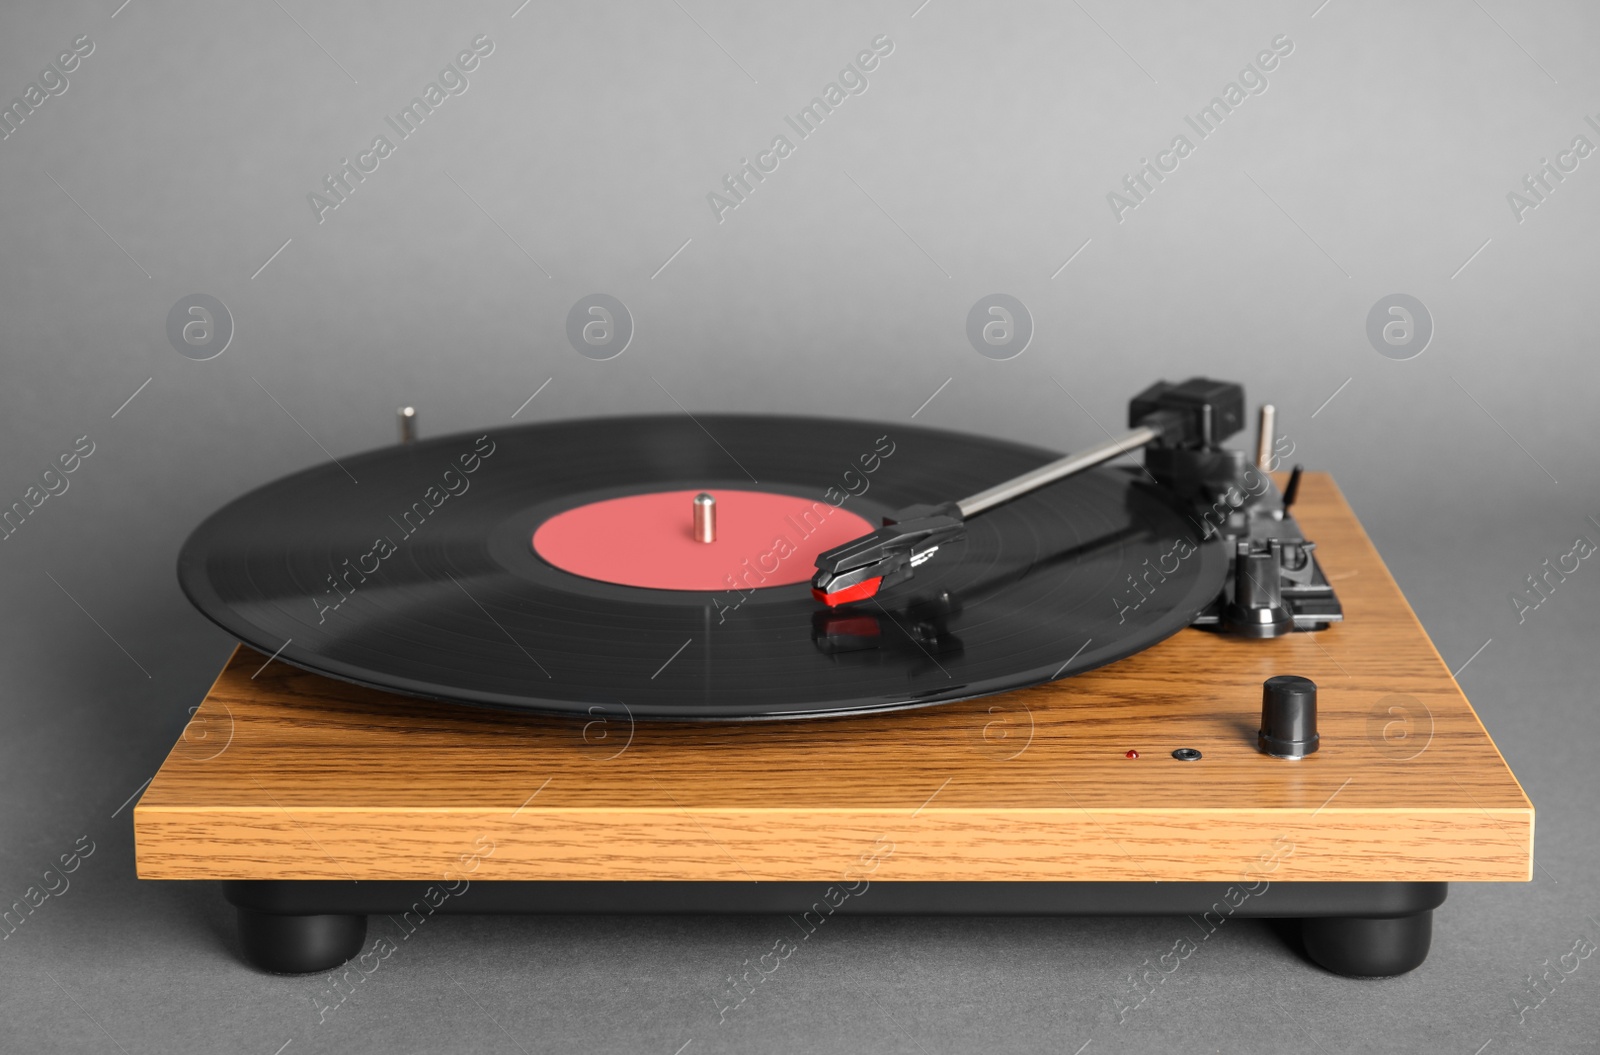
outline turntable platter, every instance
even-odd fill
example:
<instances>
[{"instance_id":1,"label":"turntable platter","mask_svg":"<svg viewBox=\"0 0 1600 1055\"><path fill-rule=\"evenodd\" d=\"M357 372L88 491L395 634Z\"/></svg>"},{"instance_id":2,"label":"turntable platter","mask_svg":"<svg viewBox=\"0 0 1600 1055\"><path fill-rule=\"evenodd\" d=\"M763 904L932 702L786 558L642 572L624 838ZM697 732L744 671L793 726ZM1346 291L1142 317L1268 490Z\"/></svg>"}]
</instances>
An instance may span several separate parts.
<instances>
[{"instance_id":1,"label":"turntable platter","mask_svg":"<svg viewBox=\"0 0 1600 1055\"><path fill-rule=\"evenodd\" d=\"M1185 506L1136 470L1099 468L1044 488L971 522L969 533L903 585L854 606L821 609L806 584L815 555L900 508L987 486L1055 457L1039 448L931 429L812 418L710 415L598 419L492 429L381 449L301 472L250 492L209 517L185 543L177 569L186 594L207 616L254 648L308 670L399 693L481 706L576 715L612 713L667 720L783 719L867 712L959 700L1065 677L1135 653L1183 629L1222 590L1228 562L1221 542L1200 539ZM718 540L702 550L688 536L692 494L724 494ZM576 564L546 543L565 530L564 544L588 555Z\"/></svg>"}]
</instances>

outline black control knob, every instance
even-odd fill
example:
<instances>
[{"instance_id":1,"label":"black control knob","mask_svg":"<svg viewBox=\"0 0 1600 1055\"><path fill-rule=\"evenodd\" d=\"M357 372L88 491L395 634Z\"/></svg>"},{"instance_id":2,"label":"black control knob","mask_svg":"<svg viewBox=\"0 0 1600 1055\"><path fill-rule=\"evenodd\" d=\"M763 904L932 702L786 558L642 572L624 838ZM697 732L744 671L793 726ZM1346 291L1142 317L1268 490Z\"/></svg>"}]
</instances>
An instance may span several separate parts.
<instances>
[{"instance_id":1,"label":"black control knob","mask_svg":"<svg viewBox=\"0 0 1600 1055\"><path fill-rule=\"evenodd\" d=\"M1317 726L1317 685L1309 679L1291 674L1268 678L1263 685L1262 715L1258 743L1261 751L1277 758L1298 759L1316 751L1319 745Z\"/></svg>"},{"instance_id":2,"label":"black control knob","mask_svg":"<svg viewBox=\"0 0 1600 1055\"><path fill-rule=\"evenodd\" d=\"M1281 636L1294 630L1293 616L1282 594L1283 547L1279 539L1271 539L1253 544L1247 540L1237 542L1232 595L1222 614L1226 628L1245 637L1261 639Z\"/></svg>"}]
</instances>

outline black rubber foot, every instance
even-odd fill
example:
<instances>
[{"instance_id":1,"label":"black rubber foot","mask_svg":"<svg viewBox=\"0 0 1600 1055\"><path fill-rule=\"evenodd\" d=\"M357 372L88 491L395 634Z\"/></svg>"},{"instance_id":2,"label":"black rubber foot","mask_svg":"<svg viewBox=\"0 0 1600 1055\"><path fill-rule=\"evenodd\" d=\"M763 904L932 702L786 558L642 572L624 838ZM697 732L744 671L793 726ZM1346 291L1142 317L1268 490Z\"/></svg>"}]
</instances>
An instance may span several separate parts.
<instances>
[{"instance_id":1,"label":"black rubber foot","mask_svg":"<svg viewBox=\"0 0 1600 1055\"><path fill-rule=\"evenodd\" d=\"M1395 918L1361 918L1339 917L1304 918L1301 922L1301 932L1305 950L1313 961L1332 972L1349 977L1389 977L1409 972L1424 963L1430 949L1432 933L1432 914L1431 910Z\"/></svg>"},{"instance_id":2,"label":"black rubber foot","mask_svg":"<svg viewBox=\"0 0 1600 1055\"><path fill-rule=\"evenodd\" d=\"M341 914L319 915L286 915L266 913L240 908L238 912L239 929L245 957L252 965L273 973L298 974L327 970L348 960L360 952L364 944L367 926L367 916Z\"/></svg>"}]
</instances>

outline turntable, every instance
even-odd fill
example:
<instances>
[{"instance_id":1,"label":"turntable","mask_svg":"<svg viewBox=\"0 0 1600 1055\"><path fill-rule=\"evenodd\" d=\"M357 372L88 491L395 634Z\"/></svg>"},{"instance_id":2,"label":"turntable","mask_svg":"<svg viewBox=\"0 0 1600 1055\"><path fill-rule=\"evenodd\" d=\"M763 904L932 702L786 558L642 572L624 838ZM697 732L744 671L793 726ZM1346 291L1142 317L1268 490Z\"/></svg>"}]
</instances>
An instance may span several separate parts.
<instances>
[{"instance_id":1,"label":"turntable","mask_svg":"<svg viewBox=\"0 0 1600 1055\"><path fill-rule=\"evenodd\" d=\"M1190 915L1207 935L1232 916L1296 918L1309 958L1342 975L1394 976L1422 963L1448 882L1529 880L1534 811L1331 479L1320 473L1279 473L1269 407L1252 457L1223 445L1246 421L1241 387L1199 378L1154 385L1131 400L1127 432L1073 455L929 429L851 421L721 415L601 419L509 428L405 443L299 473L246 494L202 523L181 552L178 578L194 604L241 642L134 811L140 877L223 882L251 962L280 973L328 970L367 948L367 916L380 916L366 960L402 946L435 912L786 912L807 937L835 913Z\"/></svg>"}]
</instances>

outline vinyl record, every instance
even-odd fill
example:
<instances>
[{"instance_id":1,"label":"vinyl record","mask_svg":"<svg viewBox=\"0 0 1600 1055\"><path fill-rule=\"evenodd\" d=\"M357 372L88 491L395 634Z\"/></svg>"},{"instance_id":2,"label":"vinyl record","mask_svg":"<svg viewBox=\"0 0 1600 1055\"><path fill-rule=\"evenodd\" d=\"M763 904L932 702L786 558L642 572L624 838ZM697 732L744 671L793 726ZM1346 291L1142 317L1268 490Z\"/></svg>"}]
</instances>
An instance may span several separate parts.
<instances>
[{"instance_id":1,"label":"vinyl record","mask_svg":"<svg viewBox=\"0 0 1600 1055\"><path fill-rule=\"evenodd\" d=\"M198 609L248 645L301 668L381 689L464 704L583 716L603 713L672 720L780 719L868 712L966 699L1069 676L1132 654L1179 631L1222 590L1227 561L1220 542L1199 540L1188 510L1136 469L1103 467L1054 484L970 520L967 539L942 547L909 581L862 603L828 610L811 596L813 555L907 505L960 498L1056 457L1038 448L923 428L810 418L678 415L584 420L447 436L345 458L273 482L230 503L199 526L179 554L179 582ZM717 498L718 538L707 546L691 536L691 502L700 491Z\"/></svg>"}]
</instances>

